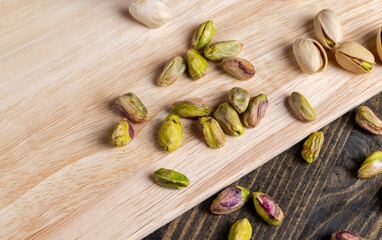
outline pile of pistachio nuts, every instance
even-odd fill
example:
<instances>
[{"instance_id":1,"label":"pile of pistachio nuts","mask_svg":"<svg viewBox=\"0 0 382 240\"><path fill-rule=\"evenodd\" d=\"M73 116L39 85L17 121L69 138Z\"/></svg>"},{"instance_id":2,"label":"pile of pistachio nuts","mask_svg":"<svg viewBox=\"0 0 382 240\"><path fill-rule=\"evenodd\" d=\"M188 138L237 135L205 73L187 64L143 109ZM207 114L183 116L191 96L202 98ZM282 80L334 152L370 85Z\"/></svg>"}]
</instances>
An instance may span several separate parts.
<instances>
[{"instance_id":1,"label":"pile of pistachio nuts","mask_svg":"<svg viewBox=\"0 0 382 240\"><path fill-rule=\"evenodd\" d=\"M211 117L209 116L211 109L202 98L190 98L178 101L171 105L172 113L166 117L159 131L159 144L166 152L173 152L181 146L183 137L183 132L180 118L195 119L201 139L209 148L222 148L225 143L225 134L236 136L242 135L244 131L243 125L249 128L255 128L264 116L268 107L268 100L264 93L251 98L249 93L242 88L234 87L228 92L228 101L221 103ZM348 41L342 43L343 37L341 25L336 13L329 9L324 9L317 14L314 20L314 30L319 41L305 38L298 38L293 45L293 51L298 64L303 72L310 74L321 72L326 68L328 62L326 53L324 48L335 51L335 56L339 65L348 70L357 73L370 73L375 63L374 57L372 53L357 43ZM206 75L209 69L207 60L220 61L224 70L237 79L247 80L255 76L255 69L249 61L236 57L241 51L243 44L236 40L210 43L215 33L215 28L212 21L206 21L200 25L193 35L191 46L186 55L187 65L181 56L176 56L168 61L157 79L157 85L162 86L171 86L187 69L192 79L197 80ZM147 109L138 97L130 92L119 97L114 105L123 118L113 131L111 141L114 146L126 146L134 137L134 130L130 122L141 123L149 120L149 115ZM129 10L134 18L151 28L157 28L168 22L171 18L171 13L165 5L158 0L138 0L132 4ZM250 192L241 186L229 186L221 192L213 201L210 209L213 214L229 214L241 208L250 199ZM265 221L271 225L278 225L284 220L284 214L277 202L265 193L255 192L252 195L256 212ZM288 99L290 110L298 120L308 123L316 119L316 114L309 102L301 93L292 92ZM154 177L158 184L166 188L179 189L189 186L190 180L184 174L168 169L162 168L154 172ZM371 134L382 135L382 122L372 110L365 106L359 106L356 111L355 122ZM324 141L324 134L320 132L313 132L304 142L301 155L309 163L314 162L318 157ZM382 172L382 152L378 151L368 156L358 171L358 178L368 178ZM252 235L252 229L248 219L244 218L234 223L229 232L228 240L249 240ZM364 238L343 230L332 233L331 240L359 240ZM377 51L382 61L382 27L377 34ZM162 13L157 16L161 20L155 20L155 13L154 8L163 9Z\"/></svg>"},{"instance_id":2,"label":"pile of pistachio nuts","mask_svg":"<svg viewBox=\"0 0 382 240\"><path fill-rule=\"evenodd\" d=\"M367 49L358 43L351 41L343 41L343 31L338 17L334 11L329 9L324 9L317 14L314 19L314 30L318 41L308 38L298 38L293 44L293 50L296 60L302 71L308 74L313 74L324 71L327 65L328 61L326 52L324 48L335 51L335 57L338 64L345 69L352 72L361 74L364 73L370 73L375 63L375 59L372 53ZM381 29L380 29L377 36L377 47L378 53L382 61Z\"/></svg>"}]
</instances>

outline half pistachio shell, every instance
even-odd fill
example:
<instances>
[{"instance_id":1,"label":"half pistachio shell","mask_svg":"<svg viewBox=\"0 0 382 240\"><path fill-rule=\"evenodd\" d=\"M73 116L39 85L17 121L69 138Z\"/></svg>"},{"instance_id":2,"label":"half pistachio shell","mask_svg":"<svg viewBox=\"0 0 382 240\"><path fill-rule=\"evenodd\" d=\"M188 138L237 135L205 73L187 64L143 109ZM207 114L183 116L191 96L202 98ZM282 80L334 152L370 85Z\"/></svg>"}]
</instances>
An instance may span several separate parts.
<instances>
[{"instance_id":1,"label":"half pistachio shell","mask_svg":"<svg viewBox=\"0 0 382 240\"><path fill-rule=\"evenodd\" d=\"M378 174L382 172L382 152L378 151L377 151L368 156L362 165L358 172L358 178L368 178Z\"/></svg>"},{"instance_id":2,"label":"half pistachio shell","mask_svg":"<svg viewBox=\"0 0 382 240\"><path fill-rule=\"evenodd\" d=\"M381 60L382 62L382 28L380 28L377 35L377 42L376 44L377 50L379 57Z\"/></svg>"},{"instance_id":3,"label":"half pistachio shell","mask_svg":"<svg viewBox=\"0 0 382 240\"><path fill-rule=\"evenodd\" d=\"M324 9L318 13L314 19L314 28L316 36L323 46L329 49L333 49L338 47L343 39L343 33L342 29L341 24L336 14L333 10L329 9Z\"/></svg>"},{"instance_id":4,"label":"half pistachio shell","mask_svg":"<svg viewBox=\"0 0 382 240\"><path fill-rule=\"evenodd\" d=\"M336 49L335 55L336 61L337 59L338 64L347 70L352 72L361 74L364 73L370 73L375 63L375 59L372 53L367 49L359 44L355 42L348 41L342 43L340 47Z\"/></svg>"},{"instance_id":5,"label":"half pistachio shell","mask_svg":"<svg viewBox=\"0 0 382 240\"><path fill-rule=\"evenodd\" d=\"M321 72L326 68L328 62L326 53L324 49L318 41L312 39L306 38L298 38L293 44L293 52L297 62L302 71L308 74L312 74L316 73Z\"/></svg>"}]
</instances>

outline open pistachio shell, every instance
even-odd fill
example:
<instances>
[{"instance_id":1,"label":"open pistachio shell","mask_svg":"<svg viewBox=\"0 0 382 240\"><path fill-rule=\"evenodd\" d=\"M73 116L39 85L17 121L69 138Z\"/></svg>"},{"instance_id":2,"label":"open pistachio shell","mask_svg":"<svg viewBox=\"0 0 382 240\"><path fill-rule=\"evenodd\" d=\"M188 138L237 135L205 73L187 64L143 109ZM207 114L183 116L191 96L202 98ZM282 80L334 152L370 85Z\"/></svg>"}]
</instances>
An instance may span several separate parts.
<instances>
[{"instance_id":1,"label":"open pistachio shell","mask_svg":"<svg viewBox=\"0 0 382 240\"><path fill-rule=\"evenodd\" d=\"M327 57L326 53L324 49L318 41L312 39L304 38L298 38L293 44L293 50L296 60L302 71L308 74L312 74L316 73L321 72L326 68L327 64Z\"/></svg>"},{"instance_id":2,"label":"open pistachio shell","mask_svg":"<svg viewBox=\"0 0 382 240\"><path fill-rule=\"evenodd\" d=\"M382 28L380 28L377 35L377 42L376 44L377 50L379 57L381 60L382 62L382 38L381 40L382 36Z\"/></svg>"},{"instance_id":3,"label":"open pistachio shell","mask_svg":"<svg viewBox=\"0 0 382 240\"><path fill-rule=\"evenodd\" d=\"M333 10L329 9L324 9L318 13L314 19L314 28L316 36L323 46L329 49L333 49L338 47L341 42L343 38L343 34L341 24L336 14Z\"/></svg>"},{"instance_id":4,"label":"open pistachio shell","mask_svg":"<svg viewBox=\"0 0 382 240\"><path fill-rule=\"evenodd\" d=\"M372 69L372 64L375 64L375 59L372 53L367 49L359 44L355 42L347 41L348 42L343 42L339 48L337 48L335 55L338 64L347 70L357 73L369 73Z\"/></svg>"}]
</instances>

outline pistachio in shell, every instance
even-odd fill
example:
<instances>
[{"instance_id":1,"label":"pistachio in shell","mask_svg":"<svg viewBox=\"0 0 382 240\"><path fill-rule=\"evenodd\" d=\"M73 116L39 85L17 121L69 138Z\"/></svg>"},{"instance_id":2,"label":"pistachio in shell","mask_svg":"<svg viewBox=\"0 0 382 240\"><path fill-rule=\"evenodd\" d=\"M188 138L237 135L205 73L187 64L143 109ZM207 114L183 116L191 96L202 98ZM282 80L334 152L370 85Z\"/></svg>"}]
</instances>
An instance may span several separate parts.
<instances>
[{"instance_id":1,"label":"pistachio in shell","mask_svg":"<svg viewBox=\"0 0 382 240\"><path fill-rule=\"evenodd\" d=\"M243 89L238 87L233 87L229 92L229 101L231 104L239 114L244 112L247 108L250 100L250 96L248 92L247 91Z\"/></svg>"},{"instance_id":2,"label":"pistachio in shell","mask_svg":"<svg viewBox=\"0 0 382 240\"><path fill-rule=\"evenodd\" d=\"M317 38L321 43L325 47L329 49L333 49L339 46L343 39L343 33L341 24L337 15L333 10L329 9L323 9L315 16L314 21L314 28Z\"/></svg>"},{"instance_id":3,"label":"pistachio in shell","mask_svg":"<svg viewBox=\"0 0 382 240\"><path fill-rule=\"evenodd\" d=\"M376 46L379 57L382 62L382 29L381 27L378 31L377 35L377 39Z\"/></svg>"},{"instance_id":4,"label":"pistachio in shell","mask_svg":"<svg viewBox=\"0 0 382 240\"><path fill-rule=\"evenodd\" d=\"M197 125L202 141L204 141L209 147L214 148L220 148L224 146L225 144L225 136L224 132L217 121L214 118L210 117L202 117L198 119Z\"/></svg>"},{"instance_id":5,"label":"pistachio in shell","mask_svg":"<svg viewBox=\"0 0 382 240\"><path fill-rule=\"evenodd\" d=\"M347 41L341 44L336 50L335 55L337 62L340 66L349 71L360 74L366 73L370 73L375 63L375 59L372 53L367 49L361 45L355 42Z\"/></svg>"},{"instance_id":6,"label":"pistachio in shell","mask_svg":"<svg viewBox=\"0 0 382 240\"><path fill-rule=\"evenodd\" d=\"M197 50L193 49L189 49L187 52L187 64L189 73L193 80L197 80L201 78L207 74L208 70L208 64L206 60Z\"/></svg>"},{"instance_id":7,"label":"pistachio in shell","mask_svg":"<svg viewBox=\"0 0 382 240\"><path fill-rule=\"evenodd\" d=\"M293 52L297 62L302 71L308 74L313 74L321 72L326 68L328 60L326 53L324 49L318 41L312 39L306 38L297 38L293 44Z\"/></svg>"},{"instance_id":8,"label":"pistachio in shell","mask_svg":"<svg viewBox=\"0 0 382 240\"><path fill-rule=\"evenodd\" d=\"M193 48L199 51L200 50L204 49L211 41L215 33L215 28L213 23L214 22L210 20L201 24L195 32L192 39L192 48Z\"/></svg>"}]
</instances>

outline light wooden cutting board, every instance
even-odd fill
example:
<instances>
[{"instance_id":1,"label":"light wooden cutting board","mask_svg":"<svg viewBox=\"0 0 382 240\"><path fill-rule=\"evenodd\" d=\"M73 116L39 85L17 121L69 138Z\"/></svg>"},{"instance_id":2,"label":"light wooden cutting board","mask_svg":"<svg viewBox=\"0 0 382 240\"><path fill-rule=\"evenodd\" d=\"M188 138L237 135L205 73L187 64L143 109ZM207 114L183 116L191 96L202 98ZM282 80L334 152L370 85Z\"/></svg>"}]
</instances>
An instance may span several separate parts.
<instances>
[{"instance_id":1,"label":"light wooden cutting board","mask_svg":"<svg viewBox=\"0 0 382 240\"><path fill-rule=\"evenodd\" d=\"M98 0L64 1L55 0L0 0L0 233L1 239L139 239L207 198L301 140L313 131L322 127L382 90L382 66L379 60L370 75L355 75L340 68L335 62L333 53L329 53L329 64L325 72L311 76L303 74L298 67L292 53L292 41L301 36L314 37L312 19L322 8L331 8L337 12L342 23L345 37L359 42L371 50L376 57L375 41L377 29L382 26L382 1L314 0L289 1L271 0L245 1L220 0L212 1L187 1L163 0L173 12L173 21L160 29L153 30L145 27L130 17L127 10L132 1ZM269 110L260 125L254 129L247 129L241 137L228 137L224 148L217 150L209 148L199 140L193 120L182 120L184 136L182 147L170 154L159 149L157 138L158 131L171 103L186 97L202 97L213 106L226 100L228 90L236 86L246 88L253 96L264 92L270 100ZM245 44L240 56L251 61L256 67L256 76L248 81L238 81L225 74L217 63L210 62L210 71L205 78L194 81L185 74L172 86L165 88L155 86L155 79L166 61L176 55L185 53L195 29L201 22L213 19L217 30L213 41L238 39ZM137 136L127 147L113 148L109 142L111 130L120 118L112 106L118 96L129 91L136 93L148 108L152 119L146 124L134 124ZM293 91L299 91L309 99L318 116L316 121L308 124L296 120L287 110L284 99ZM191 181L190 186L179 191L162 188L153 182L152 173L160 167L174 169L187 175Z\"/></svg>"}]
</instances>

